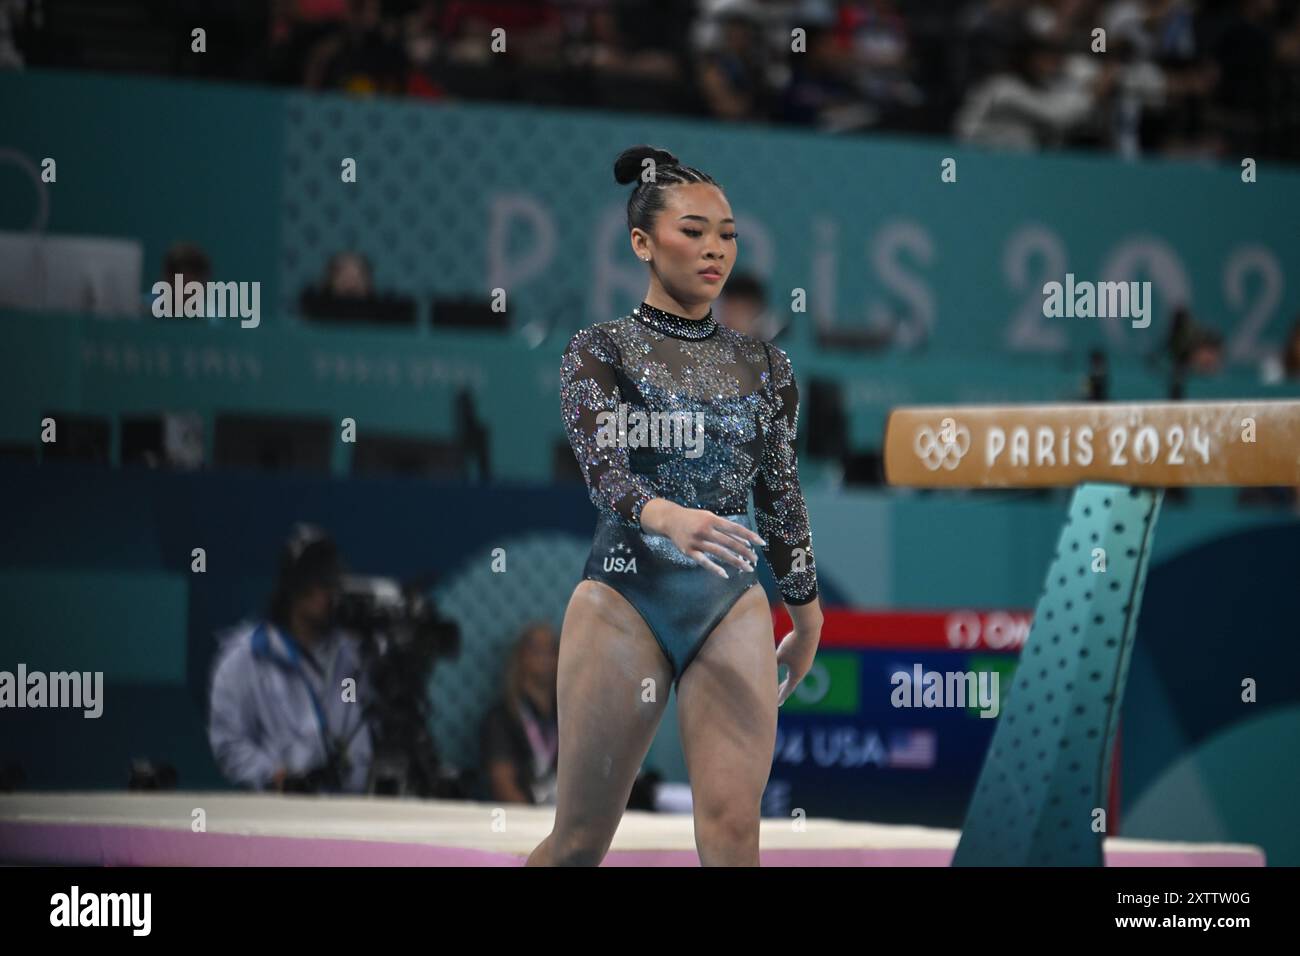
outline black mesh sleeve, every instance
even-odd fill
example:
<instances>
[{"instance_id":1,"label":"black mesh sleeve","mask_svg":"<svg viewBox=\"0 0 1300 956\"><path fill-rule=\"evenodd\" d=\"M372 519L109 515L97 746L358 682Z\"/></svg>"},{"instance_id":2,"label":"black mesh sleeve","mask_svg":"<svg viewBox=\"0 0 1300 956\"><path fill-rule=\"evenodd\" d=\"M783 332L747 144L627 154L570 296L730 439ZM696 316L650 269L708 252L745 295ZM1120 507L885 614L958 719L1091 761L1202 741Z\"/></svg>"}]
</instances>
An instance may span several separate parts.
<instances>
[{"instance_id":1,"label":"black mesh sleeve","mask_svg":"<svg viewBox=\"0 0 1300 956\"><path fill-rule=\"evenodd\" d=\"M791 605L807 604L817 597L818 590L809 519L798 476L795 445L799 397L788 356L782 349L765 343L771 370L768 386L769 396L763 455L754 490L754 503L757 531L768 543L765 553L785 602Z\"/></svg>"}]
</instances>

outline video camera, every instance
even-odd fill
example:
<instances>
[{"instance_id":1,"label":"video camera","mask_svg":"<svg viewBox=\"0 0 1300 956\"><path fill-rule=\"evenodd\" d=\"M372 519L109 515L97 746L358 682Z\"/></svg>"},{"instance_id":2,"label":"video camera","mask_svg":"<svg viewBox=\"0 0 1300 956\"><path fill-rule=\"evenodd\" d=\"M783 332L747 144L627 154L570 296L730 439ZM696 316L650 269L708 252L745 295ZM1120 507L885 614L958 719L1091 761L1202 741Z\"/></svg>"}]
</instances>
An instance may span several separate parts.
<instances>
[{"instance_id":1,"label":"video camera","mask_svg":"<svg viewBox=\"0 0 1300 956\"><path fill-rule=\"evenodd\" d=\"M459 625L441 614L424 589L412 584L403 586L393 578L341 575L334 605L334 624L360 638L363 658L373 691L366 709L374 730L375 747L370 792L393 795L411 794L452 798L463 796L457 777L442 773L429 728L431 712L428 685L437 660L457 657L460 650Z\"/></svg>"}]
</instances>

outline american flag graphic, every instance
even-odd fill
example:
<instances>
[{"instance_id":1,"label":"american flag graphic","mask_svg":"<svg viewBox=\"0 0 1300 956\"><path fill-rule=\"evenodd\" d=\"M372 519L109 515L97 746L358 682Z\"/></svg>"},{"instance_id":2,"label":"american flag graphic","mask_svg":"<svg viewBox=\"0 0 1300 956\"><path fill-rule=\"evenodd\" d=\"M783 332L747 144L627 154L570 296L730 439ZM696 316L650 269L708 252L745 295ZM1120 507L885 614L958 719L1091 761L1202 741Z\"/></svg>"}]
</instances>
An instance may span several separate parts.
<instances>
[{"instance_id":1,"label":"american flag graphic","mask_svg":"<svg viewBox=\"0 0 1300 956\"><path fill-rule=\"evenodd\" d=\"M936 746L936 735L932 730L920 729L892 732L889 739L888 758L888 766L893 767L918 769L931 767L935 764Z\"/></svg>"}]
</instances>

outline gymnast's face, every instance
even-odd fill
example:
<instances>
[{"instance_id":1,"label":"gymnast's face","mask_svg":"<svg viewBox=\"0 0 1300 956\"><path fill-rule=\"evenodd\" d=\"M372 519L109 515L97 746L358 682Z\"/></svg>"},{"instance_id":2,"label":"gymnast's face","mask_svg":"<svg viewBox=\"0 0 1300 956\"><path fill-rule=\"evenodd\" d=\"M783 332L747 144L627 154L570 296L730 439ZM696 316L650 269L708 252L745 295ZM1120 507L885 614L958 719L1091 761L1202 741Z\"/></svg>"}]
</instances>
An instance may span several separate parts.
<instances>
[{"instance_id":1,"label":"gymnast's face","mask_svg":"<svg viewBox=\"0 0 1300 956\"><path fill-rule=\"evenodd\" d=\"M675 186L667 190L666 208L660 212L654 224L653 236L635 228L632 235L633 248L639 256L649 255L653 274L670 298L688 308L712 302L720 294L734 264L737 248L737 235L732 211L723 192L714 184L695 183Z\"/></svg>"}]
</instances>

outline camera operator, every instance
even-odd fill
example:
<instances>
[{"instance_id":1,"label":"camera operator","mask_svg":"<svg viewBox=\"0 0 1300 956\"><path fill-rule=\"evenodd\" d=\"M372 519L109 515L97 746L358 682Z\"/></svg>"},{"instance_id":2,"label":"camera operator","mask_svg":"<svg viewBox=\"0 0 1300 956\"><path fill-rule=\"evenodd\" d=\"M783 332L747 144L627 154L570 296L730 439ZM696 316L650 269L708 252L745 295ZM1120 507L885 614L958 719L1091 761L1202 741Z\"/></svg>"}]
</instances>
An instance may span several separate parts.
<instances>
[{"instance_id":1,"label":"camera operator","mask_svg":"<svg viewBox=\"0 0 1300 956\"><path fill-rule=\"evenodd\" d=\"M233 782L257 790L365 792L373 753L367 712L370 683L364 671L357 640L337 629L333 617L343 569L334 541L321 529L299 524L283 549L277 583L265 620L242 623L224 635L213 672L209 728L209 742L222 773ZM343 686L348 677L354 680L352 693Z\"/></svg>"}]
</instances>

